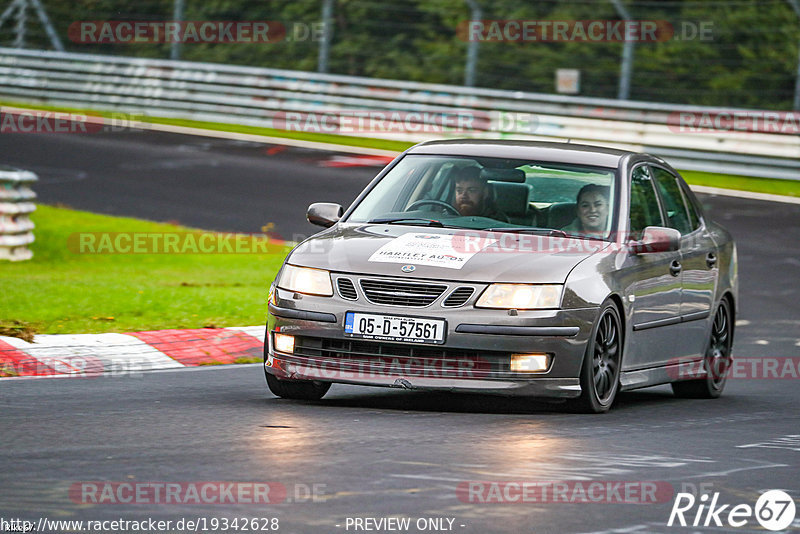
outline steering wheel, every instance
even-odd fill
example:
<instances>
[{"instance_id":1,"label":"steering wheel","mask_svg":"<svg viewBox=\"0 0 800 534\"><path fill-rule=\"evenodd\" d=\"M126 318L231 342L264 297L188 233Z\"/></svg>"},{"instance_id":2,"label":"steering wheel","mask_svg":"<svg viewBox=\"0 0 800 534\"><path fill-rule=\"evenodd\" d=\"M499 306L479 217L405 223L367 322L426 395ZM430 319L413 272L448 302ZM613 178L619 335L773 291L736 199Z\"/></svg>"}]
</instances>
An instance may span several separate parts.
<instances>
[{"instance_id":1,"label":"steering wheel","mask_svg":"<svg viewBox=\"0 0 800 534\"><path fill-rule=\"evenodd\" d=\"M446 202L440 200L432 199L422 199L414 202L406 208L405 212L411 211L421 206L426 205L432 205L441 207L448 211L452 214L456 216L461 216L457 209L450 204Z\"/></svg>"}]
</instances>

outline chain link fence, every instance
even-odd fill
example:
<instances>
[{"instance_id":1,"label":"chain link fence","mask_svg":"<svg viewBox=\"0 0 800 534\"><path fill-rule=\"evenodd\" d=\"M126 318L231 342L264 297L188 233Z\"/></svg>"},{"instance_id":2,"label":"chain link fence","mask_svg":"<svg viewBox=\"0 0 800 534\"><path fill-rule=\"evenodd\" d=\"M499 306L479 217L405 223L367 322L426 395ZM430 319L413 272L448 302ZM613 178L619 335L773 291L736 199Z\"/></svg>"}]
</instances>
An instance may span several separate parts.
<instances>
[{"instance_id":1,"label":"chain link fence","mask_svg":"<svg viewBox=\"0 0 800 534\"><path fill-rule=\"evenodd\" d=\"M800 6L797 0L710 0L706 1L544 0L437 0L384 0L81 0L0 0L0 45L37 49L63 48L67 51L140 57L180 59L382 78L547 93L557 93L669 103L783 110L800 109ZM175 21L218 24L263 22L269 29L265 40L239 36L181 34L176 43L152 33ZM137 41L135 23L145 28ZM623 32L632 25L639 29L628 35Z\"/></svg>"}]
</instances>

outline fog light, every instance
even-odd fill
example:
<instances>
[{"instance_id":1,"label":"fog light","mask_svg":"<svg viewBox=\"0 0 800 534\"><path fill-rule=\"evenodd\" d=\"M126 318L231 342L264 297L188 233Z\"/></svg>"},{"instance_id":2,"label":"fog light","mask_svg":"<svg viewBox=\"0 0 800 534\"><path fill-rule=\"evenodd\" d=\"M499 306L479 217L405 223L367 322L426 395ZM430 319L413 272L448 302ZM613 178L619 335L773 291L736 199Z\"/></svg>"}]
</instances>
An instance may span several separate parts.
<instances>
[{"instance_id":1,"label":"fog light","mask_svg":"<svg viewBox=\"0 0 800 534\"><path fill-rule=\"evenodd\" d=\"M274 334L275 351L292 354L294 350L295 340L294 336L279 333Z\"/></svg>"},{"instance_id":2,"label":"fog light","mask_svg":"<svg viewBox=\"0 0 800 534\"><path fill-rule=\"evenodd\" d=\"M548 354L538 353L533 354L511 354L510 369L513 372L543 372L548 369L550 357Z\"/></svg>"}]
</instances>

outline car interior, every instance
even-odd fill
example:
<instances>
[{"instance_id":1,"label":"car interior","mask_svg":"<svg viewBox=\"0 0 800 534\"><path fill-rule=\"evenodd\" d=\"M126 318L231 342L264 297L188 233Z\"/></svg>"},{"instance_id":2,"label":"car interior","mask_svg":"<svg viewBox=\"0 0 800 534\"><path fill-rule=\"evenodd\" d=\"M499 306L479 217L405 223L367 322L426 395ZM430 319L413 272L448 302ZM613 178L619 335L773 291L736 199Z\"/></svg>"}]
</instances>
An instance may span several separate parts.
<instances>
[{"instance_id":1,"label":"car interior","mask_svg":"<svg viewBox=\"0 0 800 534\"><path fill-rule=\"evenodd\" d=\"M525 168L497 168L485 167L481 169L480 176L487 181L490 193L490 197L499 211L507 215L509 223L515 226L527 226L560 229L570 224L576 218L576 205L575 196L582 185L604 179L609 180L608 174L588 178L583 175L572 177L543 173L530 172L530 167ZM454 188L452 178L462 166L451 166L444 181L445 187L439 190L433 187L429 194L436 191L431 198L437 198L452 204L454 200ZM546 180L548 187L536 188L544 185Z\"/></svg>"},{"instance_id":2,"label":"car interior","mask_svg":"<svg viewBox=\"0 0 800 534\"><path fill-rule=\"evenodd\" d=\"M593 184L613 189L615 181L614 170L577 165L496 158L476 158L421 155L405 157L369 194L351 216L353 221L377 221L388 218L400 223L413 219L468 228L536 227L560 230L570 225L576 217L576 196L583 186ZM487 184L494 210L503 214L501 218L461 216L455 207L455 177L472 174Z\"/></svg>"}]
</instances>

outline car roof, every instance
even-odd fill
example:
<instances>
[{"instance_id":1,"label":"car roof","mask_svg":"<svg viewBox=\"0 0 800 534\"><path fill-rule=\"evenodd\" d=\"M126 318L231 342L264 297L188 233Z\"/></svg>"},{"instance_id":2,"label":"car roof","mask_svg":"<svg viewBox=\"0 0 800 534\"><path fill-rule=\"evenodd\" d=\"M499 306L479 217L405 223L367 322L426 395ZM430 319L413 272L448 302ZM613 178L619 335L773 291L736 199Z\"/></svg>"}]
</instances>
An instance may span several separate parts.
<instances>
[{"instance_id":1,"label":"car roof","mask_svg":"<svg viewBox=\"0 0 800 534\"><path fill-rule=\"evenodd\" d=\"M526 159L542 161L616 168L623 157L637 153L623 150L589 145L575 144L567 142L546 142L519 140L450 139L424 142L408 149L407 154L444 155L482 157L495 157L513 159Z\"/></svg>"}]
</instances>

